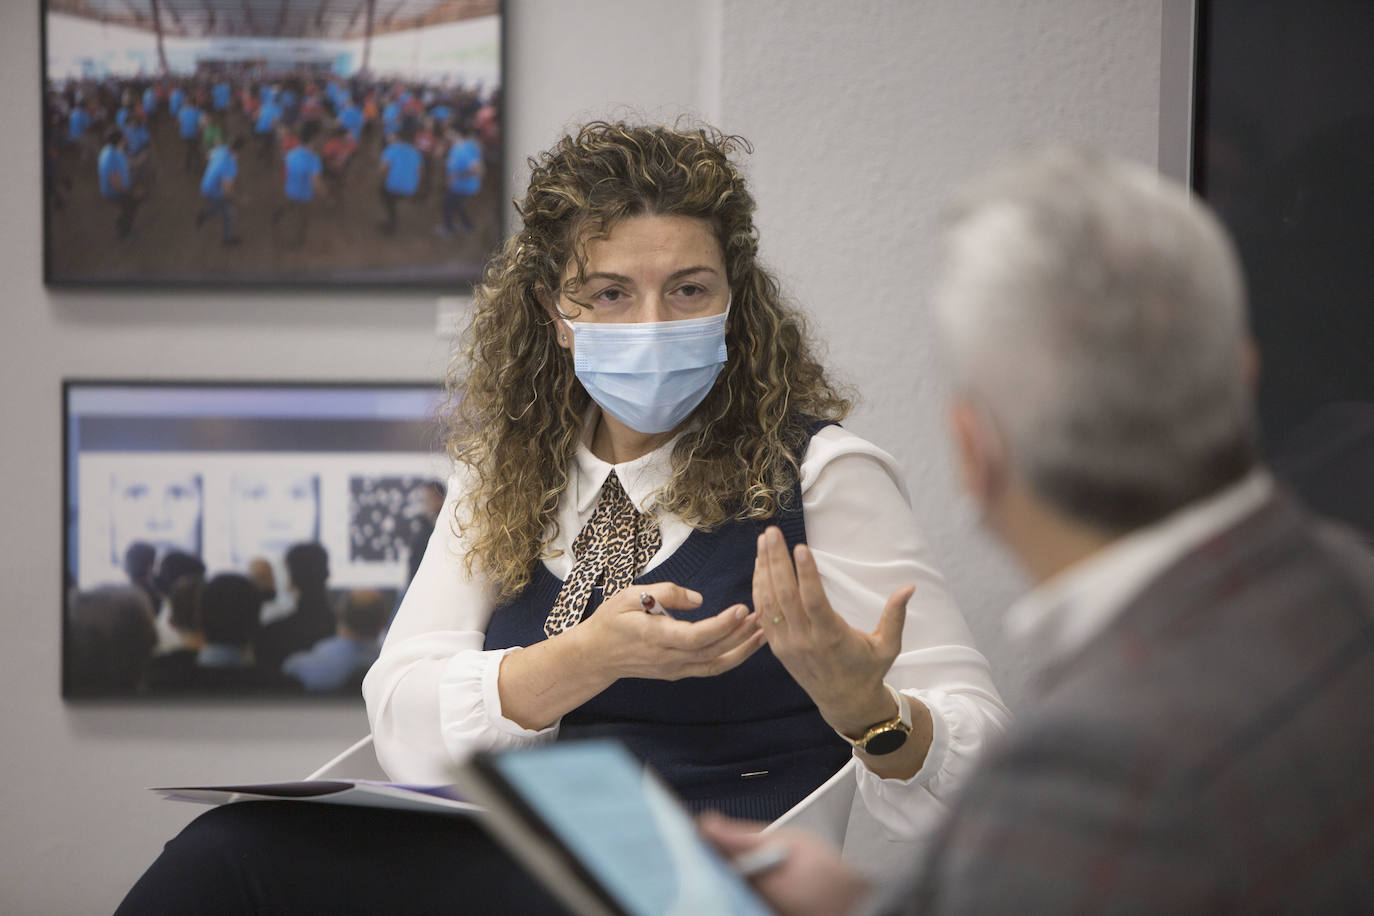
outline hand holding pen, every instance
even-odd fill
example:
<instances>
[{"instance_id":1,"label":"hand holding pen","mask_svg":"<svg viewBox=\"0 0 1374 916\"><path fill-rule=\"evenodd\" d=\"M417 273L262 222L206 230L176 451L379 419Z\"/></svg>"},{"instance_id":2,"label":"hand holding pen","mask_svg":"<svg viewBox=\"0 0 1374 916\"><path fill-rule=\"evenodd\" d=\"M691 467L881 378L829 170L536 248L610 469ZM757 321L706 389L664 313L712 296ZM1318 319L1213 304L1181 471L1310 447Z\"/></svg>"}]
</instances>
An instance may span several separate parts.
<instances>
[{"instance_id":1,"label":"hand holding pen","mask_svg":"<svg viewBox=\"0 0 1374 916\"><path fill-rule=\"evenodd\" d=\"M641 592L639 595L640 608L647 613L662 616L671 616L667 611L658 604L653 596L647 592Z\"/></svg>"}]
</instances>

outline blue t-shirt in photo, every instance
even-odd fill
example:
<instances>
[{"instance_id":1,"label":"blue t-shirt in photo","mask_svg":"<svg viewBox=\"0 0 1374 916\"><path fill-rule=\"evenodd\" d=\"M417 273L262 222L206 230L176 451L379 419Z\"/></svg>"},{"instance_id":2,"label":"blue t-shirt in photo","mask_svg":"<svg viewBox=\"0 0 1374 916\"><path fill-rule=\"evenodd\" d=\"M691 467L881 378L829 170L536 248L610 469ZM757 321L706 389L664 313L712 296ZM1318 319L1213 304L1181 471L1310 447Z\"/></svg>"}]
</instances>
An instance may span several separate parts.
<instances>
[{"instance_id":1,"label":"blue t-shirt in photo","mask_svg":"<svg viewBox=\"0 0 1374 916\"><path fill-rule=\"evenodd\" d=\"M125 128L130 112L127 107L121 107L116 113L115 124L121 129Z\"/></svg>"},{"instance_id":2,"label":"blue t-shirt in photo","mask_svg":"<svg viewBox=\"0 0 1374 916\"><path fill-rule=\"evenodd\" d=\"M178 116L185 100L185 91L180 88L176 88L170 93L169 100L169 111L174 116Z\"/></svg>"},{"instance_id":3,"label":"blue t-shirt in photo","mask_svg":"<svg viewBox=\"0 0 1374 916\"><path fill-rule=\"evenodd\" d=\"M342 110L339 117L341 124L347 128L354 141L360 140L364 119L363 112L355 106L350 105Z\"/></svg>"},{"instance_id":4,"label":"blue t-shirt in photo","mask_svg":"<svg viewBox=\"0 0 1374 916\"><path fill-rule=\"evenodd\" d=\"M404 196L412 196L418 188L423 161L422 155L417 148L408 143L398 141L388 145L382 155L382 160L388 166L384 188L389 192Z\"/></svg>"},{"instance_id":5,"label":"blue t-shirt in photo","mask_svg":"<svg viewBox=\"0 0 1374 916\"><path fill-rule=\"evenodd\" d=\"M156 111L157 103L157 98L155 90L150 87L143 92L142 97L142 103L145 117L149 117Z\"/></svg>"},{"instance_id":6,"label":"blue t-shirt in photo","mask_svg":"<svg viewBox=\"0 0 1374 916\"><path fill-rule=\"evenodd\" d=\"M262 134L271 132L276 121L281 117L282 111L280 105L275 101L269 100L261 106L254 129L255 133Z\"/></svg>"},{"instance_id":7,"label":"blue t-shirt in photo","mask_svg":"<svg viewBox=\"0 0 1374 916\"><path fill-rule=\"evenodd\" d=\"M218 146L211 152L201 184L201 192L204 197L212 199L220 199L224 197L223 181L237 178L237 160L228 146Z\"/></svg>"},{"instance_id":8,"label":"blue t-shirt in photo","mask_svg":"<svg viewBox=\"0 0 1374 916\"><path fill-rule=\"evenodd\" d=\"M126 152L130 155L136 155L148 147L150 140L149 131L141 125L134 125L125 129L125 140Z\"/></svg>"},{"instance_id":9,"label":"blue t-shirt in photo","mask_svg":"<svg viewBox=\"0 0 1374 916\"><path fill-rule=\"evenodd\" d=\"M181 109L178 115L180 137L184 139L192 139L198 136L201 113L194 105L187 103Z\"/></svg>"},{"instance_id":10,"label":"blue t-shirt in photo","mask_svg":"<svg viewBox=\"0 0 1374 916\"><path fill-rule=\"evenodd\" d=\"M124 152L112 145L107 145L101 150L98 160L98 173L100 192L104 197L111 198L127 191L129 186L129 166ZM112 179L116 175L121 179L117 188Z\"/></svg>"},{"instance_id":11,"label":"blue t-shirt in photo","mask_svg":"<svg viewBox=\"0 0 1374 916\"><path fill-rule=\"evenodd\" d=\"M451 107L441 104L433 107L430 111L430 114L440 125L447 124L453 113Z\"/></svg>"},{"instance_id":12,"label":"blue t-shirt in photo","mask_svg":"<svg viewBox=\"0 0 1374 916\"><path fill-rule=\"evenodd\" d=\"M481 162L482 156L480 148L474 140L468 139L457 142L449 151L446 164L446 173L448 180L448 189L455 194L469 196L477 194L481 186L481 176L468 171Z\"/></svg>"},{"instance_id":13,"label":"blue t-shirt in photo","mask_svg":"<svg viewBox=\"0 0 1374 916\"><path fill-rule=\"evenodd\" d=\"M213 107L219 111L227 110L230 105L232 89L230 85L224 82L214 84L212 91Z\"/></svg>"},{"instance_id":14,"label":"blue t-shirt in photo","mask_svg":"<svg viewBox=\"0 0 1374 916\"><path fill-rule=\"evenodd\" d=\"M87 111L83 108L78 107L72 110L69 119L69 137L73 140L77 140L81 138L89 128L91 124L91 117Z\"/></svg>"},{"instance_id":15,"label":"blue t-shirt in photo","mask_svg":"<svg viewBox=\"0 0 1374 916\"><path fill-rule=\"evenodd\" d=\"M295 201L311 201L314 197L314 178L322 172L322 163L320 157L308 147L298 146L290 151L285 158L285 193L288 198Z\"/></svg>"},{"instance_id":16,"label":"blue t-shirt in photo","mask_svg":"<svg viewBox=\"0 0 1374 916\"><path fill-rule=\"evenodd\" d=\"M401 117L401 105L399 101L392 101L385 106L383 113L384 130L389 134L394 133L399 129Z\"/></svg>"}]
</instances>

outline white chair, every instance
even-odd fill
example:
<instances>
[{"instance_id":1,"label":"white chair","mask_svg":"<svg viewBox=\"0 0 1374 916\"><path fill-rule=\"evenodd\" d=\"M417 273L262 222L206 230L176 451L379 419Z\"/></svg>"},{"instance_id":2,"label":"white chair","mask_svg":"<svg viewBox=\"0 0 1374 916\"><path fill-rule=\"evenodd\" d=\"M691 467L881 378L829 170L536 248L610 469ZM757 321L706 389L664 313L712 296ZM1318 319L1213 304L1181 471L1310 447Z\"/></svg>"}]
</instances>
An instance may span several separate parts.
<instances>
[{"instance_id":1,"label":"white chair","mask_svg":"<svg viewBox=\"0 0 1374 916\"><path fill-rule=\"evenodd\" d=\"M377 760L372 744L372 735L368 734L354 743L305 778L309 780L347 779L360 780L377 780L384 781L388 778Z\"/></svg>"},{"instance_id":2,"label":"white chair","mask_svg":"<svg viewBox=\"0 0 1374 916\"><path fill-rule=\"evenodd\" d=\"M851 760L820 787L768 826L768 831L782 826L803 828L827 839L838 847L843 847L856 793L854 769L856 763ZM370 734L360 739L305 778L312 780L321 779L386 780L387 776L376 759Z\"/></svg>"}]
</instances>

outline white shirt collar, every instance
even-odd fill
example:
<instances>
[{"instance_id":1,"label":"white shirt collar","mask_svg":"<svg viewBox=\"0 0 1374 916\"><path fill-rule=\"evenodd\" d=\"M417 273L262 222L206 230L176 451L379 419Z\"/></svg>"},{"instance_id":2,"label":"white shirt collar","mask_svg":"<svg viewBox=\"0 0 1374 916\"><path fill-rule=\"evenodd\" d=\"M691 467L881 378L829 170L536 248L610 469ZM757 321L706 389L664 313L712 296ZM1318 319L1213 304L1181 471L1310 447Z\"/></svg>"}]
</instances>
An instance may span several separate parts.
<instances>
[{"instance_id":1,"label":"white shirt collar","mask_svg":"<svg viewBox=\"0 0 1374 916\"><path fill-rule=\"evenodd\" d=\"M632 460L613 465L592 454L590 443L600 415L600 408L593 402L584 415L581 434L575 453L573 480L569 481L578 514L586 514L593 510L606 479L613 470L637 510L645 514L653 503L652 497L671 479L673 449L685 430L651 452Z\"/></svg>"},{"instance_id":2,"label":"white shirt collar","mask_svg":"<svg viewBox=\"0 0 1374 916\"><path fill-rule=\"evenodd\" d=\"M1257 469L1235 484L1203 500L1194 503L1145 528L1130 533L1046 581L1014 603L1006 615L1004 628L1009 638L1024 649L1036 670L1042 670L1084 646L1092 637L1105 628L1148 583L1196 545L1231 526L1261 506L1273 491L1273 481L1266 471Z\"/></svg>"}]
</instances>

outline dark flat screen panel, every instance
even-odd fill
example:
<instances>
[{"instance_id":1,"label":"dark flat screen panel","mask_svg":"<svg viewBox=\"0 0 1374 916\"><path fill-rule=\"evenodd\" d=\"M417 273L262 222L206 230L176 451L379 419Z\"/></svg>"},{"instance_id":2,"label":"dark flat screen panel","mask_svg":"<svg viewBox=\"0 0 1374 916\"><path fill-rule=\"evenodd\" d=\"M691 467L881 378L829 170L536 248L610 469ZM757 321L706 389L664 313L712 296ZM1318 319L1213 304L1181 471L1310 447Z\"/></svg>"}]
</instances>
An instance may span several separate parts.
<instances>
[{"instance_id":1,"label":"dark flat screen panel","mask_svg":"<svg viewBox=\"0 0 1374 916\"><path fill-rule=\"evenodd\" d=\"M1362 0L1213 0L1199 4L1194 185L1219 213L1237 241L1248 281L1254 332L1263 358L1259 401L1265 453L1279 474L1321 511L1355 524L1374 540L1374 3Z\"/></svg>"}]
</instances>

